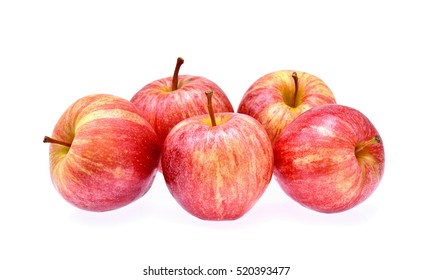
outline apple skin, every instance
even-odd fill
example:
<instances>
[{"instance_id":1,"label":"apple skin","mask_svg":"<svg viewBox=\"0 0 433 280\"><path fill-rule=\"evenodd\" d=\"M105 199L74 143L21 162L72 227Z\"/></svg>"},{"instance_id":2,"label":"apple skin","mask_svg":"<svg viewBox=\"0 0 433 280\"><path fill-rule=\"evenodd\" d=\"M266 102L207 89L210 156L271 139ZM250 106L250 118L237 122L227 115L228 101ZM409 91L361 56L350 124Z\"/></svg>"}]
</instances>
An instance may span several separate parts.
<instances>
[{"instance_id":1,"label":"apple skin","mask_svg":"<svg viewBox=\"0 0 433 280\"><path fill-rule=\"evenodd\" d=\"M346 106L333 104L321 106L310 110L301 115L286 128L274 144L275 166L274 173L276 180L285 192L296 201L308 208L325 213L334 213L347 210L366 200L375 190L379 184L384 173L385 160L383 143L378 132L369 119L357 110Z\"/></svg>"},{"instance_id":2,"label":"apple skin","mask_svg":"<svg viewBox=\"0 0 433 280\"><path fill-rule=\"evenodd\" d=\"M281 70L266 74L254 82L245 93L239 105L237 112L249 115L258 120L265 128L273 144L284 128L300 115L311 108L327 104L335 104L336 102L334 95L325 83L317 77L306 72L289 70ZM297 94L295 94L296 90L295 81L292 75L295 71L298 78L298 87Z\"/></svg>"},{"instance_id":3,"label":"apple skin","mask_svg":"<svg viewBox=\"0 0 433 280\"><path fill-rule=\"evenodd\" d=\"M188 212L194 216L204 220L234 220L239 218L249 211L261 196L267 187L272 177L273 171L273 156L272 145L264 128L254 119L246 115L231 113L216 113L215 117L217 125L212 127L209 115L197 116L184 120L174 127L167 137L163 147L161 156L162 170L169 191L179 204Z\"/></svg>"},{"instance_id":4,"label":"apple skin","mask_svg":"<svg viewBox=\"0 0 433 280\"><path fill-rule=\"evenodd\" d=\"M141 89L132 97L131 102L137 106L144 117L151 125L157 134L161 145L162 145L168 133L176 124L185 119L194 116L207 114L206 97L203 93L208 90L213 90L213 105L215 112L235 112L228 98L221 88L213 82L203 77L188 75L178 75L178 88L173 91L172 86L173 77L168 77L154 81L148 84Z\"/></svg>"},{"instance_id":5,"label":"apple skin","mask_svg":"<svg viewBox=\"0 0 433 280\"><path fill-rule=\"evenodd\" d=\"M127 100L107 94L94 94L82 98L73 103L63 114L56 124L51 137L64 142L71 143L71 147L55 144L50 144L49 151L50 171L53 184L66 201L79 208L91 211L106 211L120 208L143 196L150 188L155 176L161 148L154 130L140 114L135 106Z\"/></svg>"}]
</instances>

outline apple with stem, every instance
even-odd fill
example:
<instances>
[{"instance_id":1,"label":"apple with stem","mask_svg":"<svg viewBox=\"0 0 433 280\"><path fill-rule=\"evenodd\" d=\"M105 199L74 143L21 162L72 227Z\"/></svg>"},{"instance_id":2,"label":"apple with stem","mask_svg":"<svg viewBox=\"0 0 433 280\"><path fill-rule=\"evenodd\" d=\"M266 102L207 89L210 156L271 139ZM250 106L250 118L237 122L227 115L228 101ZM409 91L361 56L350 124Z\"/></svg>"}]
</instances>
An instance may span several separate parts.
<instances>
[{"instance_id":1,"label":"apple with stem","mask_svg":"<svg viewBox=\"0 0 433 280\"><path fill-rule=\"evenodd\" d=\"M314 108L301 115L288 125L274 144L275 166L274 173L276 180L285 192L296 201L308 208L325 213L334 213L347 210L366 200L375 190L379 184L384 173L384 166L385 162L383 141L375 127L367 117L357 110L346 106L334 104Z\"/></svg>"},{"instance_id":2,"label":"apple with stem","mask_svg":"<svg viewBox=\"0 0 433 280\"><path fill-rule=\"evenodd\" d=\"M137 106L144 117L151 125L155 130L159 138L160 143L162 144L170 130L179 122L190 117L207 113L206 102L206 98L202 93L210 88L214 93L213 102L215 112L234 112L233 108L228 98L221 88L213 82L203 77L188 75L179 75L180 68L184 61L180 56L177 61L173 76L160 79L147 84L132 97L131 102Z\"/></svg>"},{"instance_id":3,"label":"apple with stem","mask_svg":"<svg viewBox=\"0 0 433 280\"><path fill-rule=\"evenodd\" d=\"M253 83L245 93L239 105L237 112L249 115L258 120L264 126L270 137L273 144L285 127L297 117L306 111L312 108L327 104L335 104L336 102L334 95L325 83L317 77L308 73L300 71L285 70L281 70L264 75Z\"/></svg>"},{"instance_id":4,"label":"apple with stem","mask_svg":"<svg viewBox=\"0 0 433 280\"><path fill-rule=\"evenodd\" d=\"M271 179L273 171L273 156L272 145L264 128L254 119L247 115L232 113L215 113L212 104L212 91L206 91L208 102L209 114L192 117L178 123L169 133L163 146L161 155L162 171L167 186L171 194L184 209L195 217L206 220L231 220L238 219L251 209L264 192Z\"/></svg>"},{"instance_id":5,"label":"apple with stem","mask_svg":"<svg viewBox=\"0 0 433 280\"><path fill-rule=\"evenodd\" d=\"M43 141L50 144L49 151L50 171L53 184L66 201L79 208L91 211L107 211L122 207L141 197L149 190L156 174L157 166L160 154L160 147L156 133L131 102L116 96L105 94L93 94L79 99L75 102L65 111L56 124L51 137L46 136Z\"/></svg>"}]
</instances>

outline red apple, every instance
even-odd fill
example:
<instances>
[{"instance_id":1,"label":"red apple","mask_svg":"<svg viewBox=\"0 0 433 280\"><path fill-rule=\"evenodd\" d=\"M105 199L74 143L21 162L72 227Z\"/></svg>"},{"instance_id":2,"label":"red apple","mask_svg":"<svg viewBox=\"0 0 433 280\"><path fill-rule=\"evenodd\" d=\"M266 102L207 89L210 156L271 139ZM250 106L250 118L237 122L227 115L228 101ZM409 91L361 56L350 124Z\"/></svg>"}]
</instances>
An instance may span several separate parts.
<instances>
[{"instance_id":1,"label":"red apple","mask_svg":"<svg viewBox=\"0 0 433 280\"><path fill-rule=\"evenodd\" d=\"M45 137L44 142L51 143L49 148L50 170L52 181L55 187L65 200L79 208L91 211L108 211L124 206L141 197L149 190L156 174L156 169L160 153L160 147L156 133L131 102L121 98L105 94L96 94L81 98L72 104L63 114L55 126L52 137Z\"/></svg>"},{"instance_id":2,"label":"red apple","mask_svg":"<svg viewBox=\"0 0 433 280\"><path fill-rule=\"evenodd\" d=\"M135 94L131 100L139 109L142 114L155 130L159 138L160 143L162 144L170 130L180 121L190 117L207 113L206 104L206 98L202 93L209 89L214 92L214 108L216 112L233 112L233 108L229 100L221 88L211 81L203 77L188 75L178 75L180 67L184 61L182 58L178 58L173 77L168 77L151 82L145 86Z\"/></svg>"},{"instance_id":3,"label":"red apple","mask_svg":"<svg viewBox=\"0 0 433 280\"><path fill-rule=\"evenodd\" d=\"M271 179L273 170L273 154L271 142L264 128L254 119L246 115L233 113L215 113L210 109L210 114L192 117L177 124L168 135L164 144L161 156L162 170L168 189L180 205L189 213L201 219L210 220L231 220L238 219L251 209L264 192ZM211 92L207 92L210 101Z\"/></svg>"},{"instance_id":4,"label":"red apple","mask_svg":"<svg viewBox=\"0 0 433 280\"><path fill-rule=\"evenodd\" d=\"M297 117L309 109L326 104L335 104L335 99L333 94L326 84L322 80L317 77L305 72L288 70L282 70L267 74L260 78L251 85L244 95L238 107L238 113L248 114L258 120L265 128L273 143L286 126L290 123Z\"/></svg>"},{"instance_id":5,"label":"red apple","mask_svg":"<svg viewBox=\"0 0 433 280\"><path fill-rule=\"evenodd\" d=\"M366 200L372 194L379 184L384 172L384 148L382 140L378 132L369 119L359 111L349 107L333 104L335 105L326 105L309 110L294 120L281 134L274 145L275 163L275 178L285 192L296 201L305 206L320 212L333 213L347 210Z\"/></svg>"}]
</instances>

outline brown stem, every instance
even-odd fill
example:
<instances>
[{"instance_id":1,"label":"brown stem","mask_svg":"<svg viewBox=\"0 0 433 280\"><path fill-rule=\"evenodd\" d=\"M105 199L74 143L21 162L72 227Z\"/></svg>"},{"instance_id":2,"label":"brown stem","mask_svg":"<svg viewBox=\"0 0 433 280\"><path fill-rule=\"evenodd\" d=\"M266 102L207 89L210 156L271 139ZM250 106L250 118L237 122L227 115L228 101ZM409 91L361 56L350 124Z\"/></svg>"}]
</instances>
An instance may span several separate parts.
<instances>
[{"instance_id":1,"label":"brown stem","mask_svg":"<svg viewBox=\"0 0 433 280\"><path fill-rule=\"evenodd\" d=\"M373 138L359 146L357 146L355 150L355 154L357 154L361 151L366 147L372 144L380 143L381 141L381 139L379 135L375 135Z\"/></svg>"},{"instance_id":2,"label":"brown stem","mask_svg":"<svg viewBox=\"0 0 433 280\"><path fill-rule=\"evenodd\" d=\"M212 104L212 98L213 92L212 90L208 90L205 92L207 97L208 103L208 109L211 120L212 126L216 126L216 123L215 116Z\"/></svg>"},{"instance_id":3,"label":"brown stem","mask_svg":"<svg viewBox=\"0 0 433 280\"><path fill-rule=\"evenodd\" d=\"M69 147L71 147L71 144L63 141L57 140L47 136L45 136L43 140L43 143L48 143L57 144Z\"/></svg>"},{"instance_id":4,"label":"brown stem","mask_svg":"<svg viewBox=\"0 0 433 280\"><path fill-rule=\"evenodd\" d=\"M292 77L294 80L295 87L295 91L294 93L291 107L294 108L296 107L297 102L296 98L297 100L298 88L298 77L296 72L294 72L292 73Z\"/></svg>"},{"instance_id":5,"label":"brown stem","mask_svg":"<svg viewBox=\"0 0 433 280\"><path fill-rule=\"evenodd\" d=\"M178 89L178 76L181 65L184 63L184 59L180 57L178 57L175 69L172 80L172 91L174 91Z\"/></svg>"}]
</instances>

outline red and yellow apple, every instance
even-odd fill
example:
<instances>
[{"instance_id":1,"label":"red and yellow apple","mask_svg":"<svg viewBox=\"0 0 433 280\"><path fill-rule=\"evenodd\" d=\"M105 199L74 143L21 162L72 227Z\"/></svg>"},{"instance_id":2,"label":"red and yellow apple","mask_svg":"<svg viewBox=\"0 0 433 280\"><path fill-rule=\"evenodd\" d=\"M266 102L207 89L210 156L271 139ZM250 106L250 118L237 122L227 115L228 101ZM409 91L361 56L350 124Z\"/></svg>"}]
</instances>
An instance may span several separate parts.
<instances>
[{"instance_id":1,"label":"red and yellow apple","mask_svg":"<svg viewBox=\"0 0 433 280\"><path fill-rule=\"evenodd\" d=\"M264 192L271 179L273 171L273 156L272 145L264 128L254 119L247 115L232 113L214 113L210 101L211 91L207 91L208 99L209 114L192 117L178 123L169 133L163 146L161 157L162 169L166 184L171 194L182 207L192 215L204 220L231 220L238 219L251 209Z\"/></svg>"},{"instance_id":2,"label":"red and yellow apple","mask_svg":"<svg viewBox=\"0 0 433 280\"><path fill-rule=\"evenodd\" d=\"M369 119L357 110L346 106L333 104L334 105L324 105L310 110L301 115L288 125L274 144L275 166L274 173L276 180L285 192L296 201L308 208L325 213L333 213L347 210L366 200L375 190L379 184L384 173L384 166L385 162L383 142L378 132Z\"/></svg>"},{"instance_id":3,"label":"red and yellow apple","mask_svg":"<svg viewBox=\"0 0 433 280\"><path fill-rule=\"evenodd\" d=\"M317 77L308 73L299 71L281 70L264 75L253 83L245 93L239 105L237 112L249 115L256 119L263 125L271 139L273 144L277 138L287 125L297 117L309 109L326 104L336 104L334 95L325 83Z\"/></svg>"},{"instance_id":4,"label":"red and yellow apple","mask_svg":"<svg viewBox=\"0 0 433 280\"><path fill-rule=\"evenodd\" d=\"M132 97L131 102L137 106L144 117L153 127L159 138L160 143L162 144L170 130L180 121L190 117L207 113L206 102L206 97L202 94L207 90L211 89L214 93L213 101L215 112L234 112L233 108L227 96L218 85L204 77L188 75L179 75L179 70L184 61L182 58L178 58L175 70L173 76L160 79L147 84Z\"/></svg>"},{"instance_id":5,"label":"red and yellow apple","mask_svg":"<svg viewBox=\"0 0 433 280\"><path fill-rule=\"evenodd\" d=\"M50 171L53 184L66 201L79 208L91 211L107 211L122 207L143 196L150 188L155 176L160 153L160 147L156 133L131 102L122 98L105 94L94 94L82 98L73 103L62 115L55 126L52 136L44 138L44 142L50 143L49 153Z\"/></svg>"}]
</instances>

